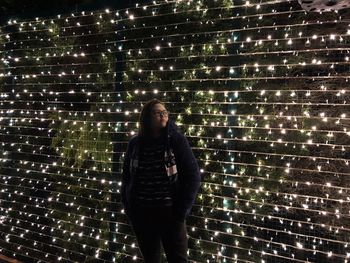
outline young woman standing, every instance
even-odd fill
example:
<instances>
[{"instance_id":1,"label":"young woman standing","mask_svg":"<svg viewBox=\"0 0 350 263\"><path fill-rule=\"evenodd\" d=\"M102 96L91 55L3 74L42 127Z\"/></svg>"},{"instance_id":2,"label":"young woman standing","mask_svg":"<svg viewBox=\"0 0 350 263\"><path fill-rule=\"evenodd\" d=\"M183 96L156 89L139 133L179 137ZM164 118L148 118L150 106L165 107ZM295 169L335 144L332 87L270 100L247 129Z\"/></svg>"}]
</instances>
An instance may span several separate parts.
<instances>
[{"instance_id":1,"label":"young woman standing","mask_svg":"<svg viewBox=\"0 0 350 263\"><path fill-rule=\"evenodd\" d=\"M154 99L145 104L141 112L139 122L139 133L129 141L123 165L122 192L122 201L127 215L130 220L136 236L140 250L144 258L145 263L158 263L161 259L161 246L162 244L169 263L178 263L187 262L187 247L188 243L186 227L186 219L195 200L200 184L201 179L197 162L185 136L178 131L173 121L169 119L168 112L161 101Z\"/></svg>"}]
</instances>

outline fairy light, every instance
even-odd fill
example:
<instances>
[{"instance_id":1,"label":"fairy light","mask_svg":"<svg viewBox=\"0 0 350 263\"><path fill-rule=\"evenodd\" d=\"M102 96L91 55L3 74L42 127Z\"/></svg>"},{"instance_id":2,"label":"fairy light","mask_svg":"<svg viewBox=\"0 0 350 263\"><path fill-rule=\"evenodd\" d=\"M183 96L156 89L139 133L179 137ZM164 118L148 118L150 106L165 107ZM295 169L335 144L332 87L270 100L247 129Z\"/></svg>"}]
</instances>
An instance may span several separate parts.
<instances>
[{"instance_id":1,"label":"fairy light","mask_svg":"<svg viewBox=\"0 0 350 263\"><path fill-rule=\"evenodd\" d=\"M212 7L201 1L155 1L147 5L122 10L76 13L48 19L37 18L32 21L11 20L0 29L1 53L0 81L2 85L1 96L2 165L0 218L2 223L0 231L6 238L0 243L1 253L26 261L85 261L118 262L128 256L136 262L141 256L120 202L120 164L123 160L128 138L136 133L139 109L148 98L156 97L163 100L180 127L184 130L199 161L203 184L188 222L191 245L188 250L189 259L200 262L249 260L265 262L274 261L313 262L317 260L348 260L350 253L347 237L349 233L349 188L346 183L349 177L349 147L348 81L347 70L349 59L345 46L349 41L348 22L344 19L350 10L312 15L318 18L314 20L293 1L286 3L284 7L273 1L243 1L241 5L234 5L228 1L216 1Z\"/></svg>"}]
</instances>

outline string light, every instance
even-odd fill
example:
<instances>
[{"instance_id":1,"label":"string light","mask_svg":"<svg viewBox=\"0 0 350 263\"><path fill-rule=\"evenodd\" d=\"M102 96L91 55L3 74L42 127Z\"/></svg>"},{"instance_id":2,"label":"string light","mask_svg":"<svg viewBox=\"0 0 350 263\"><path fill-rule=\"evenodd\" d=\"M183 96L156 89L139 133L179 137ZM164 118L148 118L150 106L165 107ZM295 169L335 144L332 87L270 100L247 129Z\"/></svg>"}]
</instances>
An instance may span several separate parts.
<instances>
[{"instance_id":1,"label":"string light","mask_svg":"<svg viewBox=\"0 0 350 263\"><path fill-rule=\"evenodd\" d=\"M164 101L172 116L188 138L200 165L204 182L187 223L189 228L189 259L198 262L284 262L327 262L331 260L347 262L350 254L349 245L349 162L348 65L349 23L346 19L349 9L331 13L305 13L296 1L242 1L241 5L226 0L208 1L158 1L121 10L106 10L59 15L55 18L36 18L32 21L11 20L0 28L1 135L0 216L0 252L23 261L71 261L118 262L129 256L135 262L142 257L120 201L121 167L128 139L137 132L139 110L148 99L156 97Z\"/></svg>"}]
</instances>

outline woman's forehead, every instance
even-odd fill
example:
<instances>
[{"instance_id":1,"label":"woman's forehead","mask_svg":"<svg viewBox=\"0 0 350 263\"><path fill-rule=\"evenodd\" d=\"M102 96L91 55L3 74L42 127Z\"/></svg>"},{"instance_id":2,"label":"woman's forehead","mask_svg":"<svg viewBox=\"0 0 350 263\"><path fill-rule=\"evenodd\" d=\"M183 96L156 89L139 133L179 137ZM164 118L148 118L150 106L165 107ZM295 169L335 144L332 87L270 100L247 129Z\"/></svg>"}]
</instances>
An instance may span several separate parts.
<instances>
[{"instance_id":1,"label":"woman's forehead","mask_svg":"<svg viewBox=\"0 0 350 263\"><path fill-rule=\"evenodd\" d=\"M154 105L153 108L155 110L161 110L165 109L164 105L158 103Z\"/></svg>"}]
</instances>

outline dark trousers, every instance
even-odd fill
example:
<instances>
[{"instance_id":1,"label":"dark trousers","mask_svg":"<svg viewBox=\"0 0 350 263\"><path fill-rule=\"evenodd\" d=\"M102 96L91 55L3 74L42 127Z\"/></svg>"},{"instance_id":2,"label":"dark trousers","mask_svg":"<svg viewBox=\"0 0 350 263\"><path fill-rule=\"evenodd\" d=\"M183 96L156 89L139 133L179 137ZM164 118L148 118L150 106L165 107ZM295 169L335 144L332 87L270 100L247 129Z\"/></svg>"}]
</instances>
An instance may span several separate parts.
<instances>
[{"instance_id":1,"label":"dark trousers","mask_svg":"<svg viewBox=\"0 0 350 263\"><path fill-rule=\"evenodd\" d=\"M185 222L180 222L175 220L172 213L172 207L143 208L139 207L135 207L131 209L129 217L136 236L139 247L144 259L145 263L159 263L161 259L161 245L163 245L164 250L168 263L187 263L187 253L188 243L186 226Z\"/></svg>"}]
</instances>

